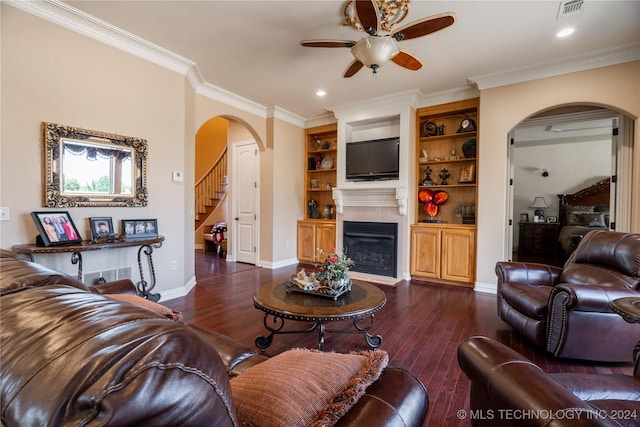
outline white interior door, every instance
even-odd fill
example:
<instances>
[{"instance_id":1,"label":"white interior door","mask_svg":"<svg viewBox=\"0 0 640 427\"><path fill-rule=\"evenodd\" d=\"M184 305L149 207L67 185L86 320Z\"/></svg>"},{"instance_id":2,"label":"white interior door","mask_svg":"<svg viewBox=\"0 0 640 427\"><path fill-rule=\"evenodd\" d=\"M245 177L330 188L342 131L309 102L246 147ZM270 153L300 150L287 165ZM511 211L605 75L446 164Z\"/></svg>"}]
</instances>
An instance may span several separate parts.
<instances>
[{"instance_id":1,"label":"white interior door","mask_svg":"<svg viewBox=\"0 0 640 427\"><path fill-rule=\"evenodd\" d=\"M236 261L252 264L256 264L257 254L257 211L258 165L258 151L257 144L252 141L244 143L239 143L234 146L234 186L233 191L235 203L234 223Z\"/></svg>"}]
</instances>

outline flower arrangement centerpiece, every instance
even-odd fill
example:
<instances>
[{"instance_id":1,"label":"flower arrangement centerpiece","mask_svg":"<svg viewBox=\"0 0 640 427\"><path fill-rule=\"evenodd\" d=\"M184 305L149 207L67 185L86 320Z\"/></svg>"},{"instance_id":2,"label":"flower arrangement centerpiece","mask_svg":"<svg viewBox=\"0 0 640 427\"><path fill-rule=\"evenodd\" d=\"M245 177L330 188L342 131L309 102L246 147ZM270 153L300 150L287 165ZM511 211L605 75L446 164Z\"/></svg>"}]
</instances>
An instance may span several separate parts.
<instances>
[{"instance_id":1,"label":"flower arrangement centerpiece","mask_svg":"<svg viewBox=\"0 0 640 427\"><path fill-rule=\"evenodd\" d=\"M355 263L343 253L339 253L335 248L332 248L329 254L325 254L322 249L318 249L319 256L324 257L324 261L320 264L315 264L316 271L307 275L303 269L299 272L289 281L285 283L287 291L294 291L307 293L329 297L335 300L341 295L351 290L352 281L347 274L348 271Z\"/></svg>"},{"instance_id":2,"label":"flower arrangement centerpiece","mask_svg":"<svg viewBox=\"0 0 640 427\"><path fill-rule=\"evenodd\" d=\"M340 253L334 248L332 248L330 253L326 254L326 256L322 249L318 249L318 254L321 256L325 255L325 258L322 264L316 264L316 278L321 282L334 282L343 280L348 281L349 279L347 272L354 264L351 259L347 257L345 253Z\"/></svg>"}]
</instances>

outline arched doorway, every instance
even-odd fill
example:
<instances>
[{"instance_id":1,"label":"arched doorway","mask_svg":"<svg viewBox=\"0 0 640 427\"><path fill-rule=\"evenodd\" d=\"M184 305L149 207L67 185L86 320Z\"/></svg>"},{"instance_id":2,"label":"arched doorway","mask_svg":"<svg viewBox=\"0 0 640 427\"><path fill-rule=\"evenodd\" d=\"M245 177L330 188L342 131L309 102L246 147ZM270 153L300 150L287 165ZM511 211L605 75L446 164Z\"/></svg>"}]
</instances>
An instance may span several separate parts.
<instances>
[{"instance_id":1,"label":"arched doorway","mask_svg":"<svg viewBox=\"0 0 640 427\"><path fill-rule=\"evenodd\" d=\"M569 228L564 216L560 215L559 194L572 194L610 178L609 204L604 227L627 232L630 228L631 177L632 120L611 109L586 105L550 108L535 114L518 124L509 134L509 205L511 214L509 224L509 247L514 259L562 265L569 252L566 242L561 245L560 240L565 239ZM543 205L544 218L534 217L534 201Z\"/></svg>"},{"instance_id":2,"label":"arched doorway","mask_svg":"<svg viewBox=\"0 0 640 427\"><path fill-rule=\"evenodd\" d=\"M243 120L232 116L216 116L203 123L196 133L195 150L195 185L224 157L224 170L216 173L218 177L210 182L217 182L211 186L217 186L218 180L224 184L226 194L215 208L202 219L195 230L195 248L208 249L203 235L209 232L213 224L223 222L227 224L226 243L226 261L239 261L254 263L258 258L258 248L259 224L257 212L259 199L257 191L244 191L243 188L250 184L254 189L258 187L259 173L255 173L257 169L258 159L249 168L249 172L236 170L247 162L238 162L237 156L240 151L236 150L237 146L245 147L251 144L250 152L258 158L262 143L255 130ZM251 247L251 259L245 254L238 259L238 249ZM251 226L247 228L247 222L243 221L240 228L240 217L252 218ZM247 206L253 207L250 213L245 212ZM196 195L196 215L198 212L197 193ZM249 234L240 230L250 230Z\"/></svg>"}]
</instances>

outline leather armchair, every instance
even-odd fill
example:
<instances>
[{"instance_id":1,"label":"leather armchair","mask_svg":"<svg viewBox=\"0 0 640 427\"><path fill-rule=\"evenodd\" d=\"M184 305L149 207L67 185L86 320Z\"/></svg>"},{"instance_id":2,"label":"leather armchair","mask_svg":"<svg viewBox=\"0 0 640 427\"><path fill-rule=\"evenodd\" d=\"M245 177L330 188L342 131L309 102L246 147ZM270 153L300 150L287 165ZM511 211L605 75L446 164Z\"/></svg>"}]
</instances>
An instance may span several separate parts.
<instances>
[{"instance_id":1,"label":"leather armchair","mask_svg":"<svg viewBox=\"0 0 640 427\"><path fill-rule=\"evenodd\" d=\"M526 425L551 427L602 426L640 426L640 370L637 361L634 375L610 374L557 373L550 374L505 345L486 337L470 337L458 347L458 364L471 381L470 404L471 425L493 427Z\"/></svg>"},{"instance_id":2,"label":"leather armchair","mask_svg":"<svg viewBox=\"0 0 640 427\"><path fill-rule=\"evenodd\" d=\"M498 262L495 269L498 277L497 308L499 317L534 343L557 357L614 362L632 361L631 349L640 338L640 329L635 325L625 322L623 318L612 311L610 304L612 300L624 297L640 296L640 234L631 234L600 230L596 230L587 234L562 268L541 264L522 262Z\"/></svg>"}]
</instances>

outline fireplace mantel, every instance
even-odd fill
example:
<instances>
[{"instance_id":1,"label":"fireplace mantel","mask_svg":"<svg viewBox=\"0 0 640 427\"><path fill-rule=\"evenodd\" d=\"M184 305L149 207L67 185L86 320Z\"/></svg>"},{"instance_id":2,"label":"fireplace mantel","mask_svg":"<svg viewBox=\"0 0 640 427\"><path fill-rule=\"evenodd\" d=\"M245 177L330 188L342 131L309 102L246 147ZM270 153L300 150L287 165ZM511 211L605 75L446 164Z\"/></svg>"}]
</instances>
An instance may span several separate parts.
<instances>
[{"instance_id":1,"label":"fireplace mantel","mask_svg":"<svg viewBox=\"0 0 640 427\"><path fill-rule=\"evenodd\" d=\"M369 187L367 188L355 188L351 189L341 188L333 188L332 192L332 196L335 203L337 212L341 214L344 212L344 207L360 207L364 206L369 207L398 207L399 215L406 216L407 212L407 190L403 187L396 187L374 188Z\"/></svg>"}]
</instances>

